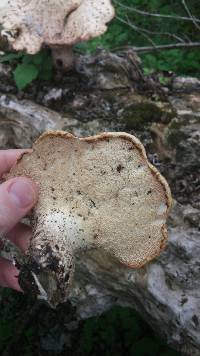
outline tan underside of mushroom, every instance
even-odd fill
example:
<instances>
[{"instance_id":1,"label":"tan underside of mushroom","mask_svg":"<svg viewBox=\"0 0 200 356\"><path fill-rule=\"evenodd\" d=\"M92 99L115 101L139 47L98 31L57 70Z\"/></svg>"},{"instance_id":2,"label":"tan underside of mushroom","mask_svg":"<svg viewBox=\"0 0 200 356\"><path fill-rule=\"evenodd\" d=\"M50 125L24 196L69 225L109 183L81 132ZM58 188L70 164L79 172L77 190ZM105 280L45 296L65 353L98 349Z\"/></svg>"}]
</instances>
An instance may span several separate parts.
<instances>
[{"instance_id":1,"label":"tan underside of mushroom","mask_svg":"<svg viewBox=\"0 0 200 356\"><path fill-rule=\"evenodd\" d=\"M103 249L120 261L130 267L140 267L159 254L164 247L167 236L165 224L171 203L170 191L167 183L157 170L147 160L144 148L138 139L131 135L124 133L106 133L92 137L79 139L70 134L62 132L50 132L44 134L34 145L32 154L25 154L12 170L7 178L20 175L31 176L40 185L40 197L34 212L35 229L30 251L32 255L40 265L48 268L49 253L59 259L58 273L63 268L61 279L64 287L64 280L69 283L74 264L73 260L77 250L82 250L90 248L98 248ZM47 244L51 248L46 248Z\"/></svg>"},{"instance_id":2,"label":"tan underside of mushroom","mask_svg":"<svg viewBox=\"0 0 200 356\"><path fill-rule=\"evenodd\" d=\"M31 54L37 53L43 44L54 46L72 45L80 41L84 41L103 34L107 29L106 25L114 16L114 11L110 0L98 1L100 0L15 0L11 0L10 7L3 19L2 24L4 28L4 33L8 31L8 39L11 43L14 49L19 51L24 50ZM14 36L9 36L10 31L13 31Z\"/></svg>"}]
</instances>

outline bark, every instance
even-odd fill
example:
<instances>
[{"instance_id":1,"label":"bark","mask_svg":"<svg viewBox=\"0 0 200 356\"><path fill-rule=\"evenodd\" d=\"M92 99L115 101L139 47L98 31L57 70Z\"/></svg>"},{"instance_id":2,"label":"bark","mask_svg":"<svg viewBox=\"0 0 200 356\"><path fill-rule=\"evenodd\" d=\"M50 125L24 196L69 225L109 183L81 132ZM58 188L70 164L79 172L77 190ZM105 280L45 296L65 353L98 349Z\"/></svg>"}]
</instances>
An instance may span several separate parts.
<instances>
[{"instance_id":1,"label":"bark","mask_svg":"<svg viewBox=\"0 0 200 356\"><path fill-rule=\"evenodd\" d=\"M169 242L167 248L157 259L138 270L130 269L118 264L107 256L96 251L88 252L77 257L75 279L69 298L82 319L99 314L114 305L129 306L139 311L146 321L172 345L187 355L199 355L200 343L200 265L199 260L200 250L199 213L200 141L200 81L195 78L183 78L170 73L159 73L144 78L138 57L130 51L117 55L100 51L96 56L80 56L76 61L76 71L63 76L56 73L52 83L35 83L22 93L17 93L11 77L10 68L2 64L0 68L0 148L21 147L29 147L36 138L46 129L63 129L79 136L90 135L104 131L123 130L134 134L140 138L145 146L149 157L167 179L173 192L174 206L169 221Z\"/></svg>"}]
</instances>

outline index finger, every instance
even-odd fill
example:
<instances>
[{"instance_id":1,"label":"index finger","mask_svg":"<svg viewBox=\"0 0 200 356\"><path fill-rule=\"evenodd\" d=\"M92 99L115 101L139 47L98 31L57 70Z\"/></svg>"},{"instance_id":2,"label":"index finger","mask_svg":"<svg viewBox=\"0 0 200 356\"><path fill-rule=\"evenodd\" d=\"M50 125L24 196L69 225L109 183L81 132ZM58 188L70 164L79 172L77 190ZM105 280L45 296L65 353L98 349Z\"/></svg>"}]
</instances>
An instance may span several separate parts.
<instances>
[{"instance_id":1,"label":"index finger","mask_svg":"<svg viewBox=\"0 0 200 356\"><path fill-rule=\"evenodd\" d=\"M29 149L11 149L7 150L0 150L0 177L5 173L9 171L11 168L16 162L19 157L24 153L31 152L31 150Z\"/></svg>"}]
</instances>

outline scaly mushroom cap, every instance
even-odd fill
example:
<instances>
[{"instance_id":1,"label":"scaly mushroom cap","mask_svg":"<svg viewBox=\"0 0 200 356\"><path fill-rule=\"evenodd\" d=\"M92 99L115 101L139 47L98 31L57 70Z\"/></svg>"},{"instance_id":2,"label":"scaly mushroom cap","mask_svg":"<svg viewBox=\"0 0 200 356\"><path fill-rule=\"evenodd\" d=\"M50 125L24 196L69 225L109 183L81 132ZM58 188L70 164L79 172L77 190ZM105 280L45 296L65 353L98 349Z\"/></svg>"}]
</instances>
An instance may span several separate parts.
<instances>
[{"instance_id":1,"label":"scaly mushroom cap","mask_svg":"<svg viewBox=\"0 0 200 356\"><path fill-rule=\"evenodd\" d=\"M100 35L104 33L107 29L106 25L114 16L114 11L110 0L98 1L100 0L12 0L10 3L10 8L1 20L4 28L4 34L7 34L8 38L14 49L19 51L24 50L31 54L36 54L44 43L50 46L70 46L80 41L85 41Z\"/></svg>"},{"instance_id":2,"label":"scaly mushroom cap","mask_svg":"<svg viewBox=\"0 0 200 356\"><path fill-rule=\"evenodd\" d=\"M70 134L58 131L43 134L36 142L33 147L33 153L24 155L10 172L7 178L23 175L32 177L40 186L40 195L38 203L34 211L34 234L29 252L31 257L38 267L37 272L34 276L41 293L42 288L46 290L42 284L40 276L43 270L49 276L54 276L53 279L62 291L62 298L66 299L68 286L71 282L74 268L74 258L78 250L83 250L92 248L103 249L122 263L130 267L136 268L142 266L160 253L164 247L167 236L165 224L171 203L170 191L167 183L155 167L148 162L143 146L137 138L125 133L105 133L92 137L78 139Z\"/></svg>"}]
</instances>

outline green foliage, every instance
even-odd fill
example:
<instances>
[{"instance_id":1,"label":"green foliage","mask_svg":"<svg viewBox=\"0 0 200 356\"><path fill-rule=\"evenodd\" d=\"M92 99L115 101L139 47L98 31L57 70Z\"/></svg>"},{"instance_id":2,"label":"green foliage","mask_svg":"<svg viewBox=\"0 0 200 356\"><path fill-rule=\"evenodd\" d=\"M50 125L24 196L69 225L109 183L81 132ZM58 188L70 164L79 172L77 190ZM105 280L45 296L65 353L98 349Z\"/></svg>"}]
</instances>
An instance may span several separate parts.
<instances>
[{"instance_id":1,"label":"green foliage","mask_svg":"<svg viewBox=\"0 0 200 356\"><path fill-rule=\"evenodd\" d=\"M1 57L0 60L1 63L6 62L13 63L14 60L17 64L13 72L14 79L17 86L20 91L25 88L36 79L45 80L51 80L53 72L53 64L51 56L49 50L41 50L38 54L34 55L25 54L21 53L13 53L7 54Z\"/></svg>"},{"instance_id":2,"label":"green foliage","mask_svg":"<svg viewBox=\"0 0 200 356\"><path fill-rule=\"evenodd\" d=\"M20 59L23 55L21 52L19 53L9 53L1 56L0 59L0 63L11 62L14 60Z\"/></svg>"},{"instance_id":3,"label":"green foliage","mask_svg":"<svg viewBox=\"0 0 200 356\"><path fill-rule=\"evenodd\" d=\"M0 352L2 351L7 344L7 343L10 339L14 333L16 329L16 321L13 317L13 312L15 309L15 305L10 305L8 301L9 297L9 291L5 289L1 296L0 297L1 298L3 297L5 302L3 304L1 301L0 316Z\"/></svg>"},{"instance_id":4,"label":"green foliage","mask_svg":"<svg viewBox=\"0 0 200 356\"><path fill-rule=\"evenodd\" d=\"M97 47L110 49L113 50L129 46L137 47L152 46L152 41L157 45L162 45L166 44L177 43L179 38L187 42L189 37L194 42L199 40L199 30L194 25L192 21L184 21L180 20L147 16L139 14L129 9L125 9L120 5L118 1L113 1L116 9L116 17L108 27L108 31L102 36L85 43L78 45L78 48L85 52L90 53L95 51ZM144 54L139 53L143 63L145 74L149 74L154 70L169 71L173 71L178 74L182 74L200 76L200 50L192 48L190 49L176 49L161 51L156 51ZM121 0L121 4L151 13L159 13L164 15L181 16L188 16L180 0L171 1L167 0ZM199 0L191 0L188 4L190 10L194 17L200 18L200 13ZM145 33L140 31L141 28L154 33ZM130 24L137 26L139 30L133 29Z\"/></svg>"},{"instance_id":5,"label":"green foliage","mask_svg":"<svg viewBox=\"0 0 200 356\"><path fill-rule=\"evenodd\" d=\"M0 342L1 348L4 347L12 336L15 330L15 323L12 319L8 319L6 320L0 320Z\"/></svg>"},{"instance_id":6,"label":"green foliage","mask_svg":"<svg viewBox=\"0 0 200 356\"><path fill-rule=\"evenodd\" d=\"M114 307L99 318L91 318L85 321L82 329L80 343L80 354L83 356L88 356L103 355L109 356L113 355L118 356L124 355L137 356L178 356L179 353L166 346L164 342L158 337L152 331L136 312L127 308Z\"/></svg>"},{"instance_id":7,"label":"green foliage","mask_svg":"<svg viewBox=\"0 0 200 356\"><path fill-rule=\"evenodd\" d=\"M39 73L38 69L35 65L31 64L19 64L15 70L14 73L14 78L17 86L19 90L23 89L30 83L35 79L37 78Z\"/></svg>"},{"instance_id":8,"label":"green foliage","mask_svg":"<svg viewBox=\"0 0 200 356\"><path fill-rule=\"evenodd\" d=\"M116 10L116 17L108 26L108 30L104 35L87 42L79 44L75 47L85 53L94 53L98 47L108 49L114 51L121 48L127 47L135 47L152 46L152 41L157 45L169 44L178 42L180 38L186 42L190 39L192 42L199 41L199 30L194 25L192 21L185 21L173 19L148 16L142 15L132 11L131 7L148 12L155 13L159 13L163 15L182 16L188 16L180 0L152 0L148 1L144 0L122 0L121 1L112 0ZM176 49L161 51L155 51L148 53L138 53L141 57L145 74L147 75L155 71L173 71L180 74L200 76L200 50L196 48L189 49ZM5 62L9 62L13 64L14 78L18 89L23 89L36 79L45 80L51 80L53 71L53 66L50 51L44 50L35 55L29 55L22 53L10 53L0 57L0 63ZM189 8L191 12L196 18L200 18L200 13L199 0L191 0L189 3ZM140 28L151 32L141 32ZM128 6L130 9L126 9L122 5ZM134 29L132 25L136 26L140 29Z\"/></svg>"},{"instance_id":9,"label":"green foliage","mask_svg":"<svg viewBox=\"0 0 200 356\"><path fill-rule=\"evenodd\" d=\"M10 290L2 289L0 292L1 303L0 314L0 354L12 341L15 334L21 327L21 322L28 320L28 324L23 328L15 346L14 351L17 355L30 356L50 356L54 355L61 356L66 355L89 356L121 356L125 355L130 356L180 356L180 354L167 346L140 317L136 312L129 308L116 307L99 317L91 318L81 322L78 329L69 330L67 326L70 320L65 304L54 311L42 303L40 311L35 314L30 318L30 313L33 303L28 296L20 294Z\"/></svg>"}]
</instances>

